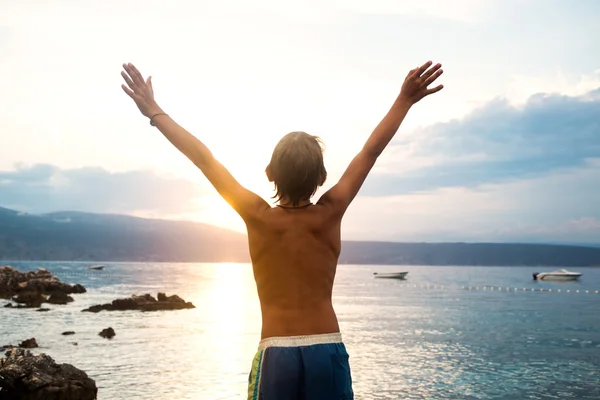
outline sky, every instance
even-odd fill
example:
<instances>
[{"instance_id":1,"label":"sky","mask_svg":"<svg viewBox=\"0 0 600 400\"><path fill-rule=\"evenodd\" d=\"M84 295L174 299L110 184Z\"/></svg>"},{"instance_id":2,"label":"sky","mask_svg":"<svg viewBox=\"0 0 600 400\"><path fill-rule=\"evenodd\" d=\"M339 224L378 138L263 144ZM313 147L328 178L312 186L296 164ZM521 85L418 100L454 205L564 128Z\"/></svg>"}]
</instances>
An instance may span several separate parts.
<instances>
[{"instance_id":1,"label":"sky","mask_svg":"<svg viewBox=\"0 0 600 400\"><path fill-rule=\"evenodd\" d=\"M600 30L598 1L514 0L403 1L399 0L309 0L297 2L279 0L157 1L30 0L26 2L0 1L0 206L37 214L61 210L130 214L145 217L194 220L243 231L244 225L199 172L151 126L121 89L121 63L134 62L144 75L152 75L156 99L164 110L205 143L242 184L269 200L274 191L263 173L275 144L286 133L300 129L323 138L329 178L317 197L334 184L397 96L407 71L429 60L442 63L444 90L415 104L344 218L342 237L352 240L600 243Z\"/></svg>"}]
</instances>

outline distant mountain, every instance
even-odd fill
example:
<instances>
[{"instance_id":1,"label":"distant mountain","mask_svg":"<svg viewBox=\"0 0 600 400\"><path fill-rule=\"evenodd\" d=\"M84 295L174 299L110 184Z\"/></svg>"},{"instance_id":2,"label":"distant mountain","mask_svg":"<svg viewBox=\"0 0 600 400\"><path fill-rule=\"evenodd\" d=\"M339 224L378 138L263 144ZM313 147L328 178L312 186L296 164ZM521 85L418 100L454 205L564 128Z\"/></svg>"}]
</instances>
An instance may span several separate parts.
<instances>
[{"instance_id":1,"label":"distant mountain","mask_svg":"<svg viewBox=\"0 0 600 400\"><path fill-rule=\"evenodd\" d=\"M63 260L118 261L215 261L245 262L249 260L246 235L209 225L191 222L148 219L119 215L96 214L73 212L62 212L40 215L25 214L0 207L0 259L9 260Z\"/></svg>"},{"instance_id":2,"label":"distant mountain","mask_svg":"<svg viewBox=\"0 0 600 400\"><path fill-rule=\"evenodd\" d=\"M205 224L189 222L138 218L129 216L72 212L60 212L41 215L26 214L0 207L0 260L39 260L132 261L209 262L249 262L246 235ZM405 243L344 241L339 263L353 264L440 265L497 265L562 266L567 267L600 265L600 247L531 244L477 243Z\"/></svg>"},{"instance_id":3,"label":"distant mountain","mask_svg":"<svg viewBox=\"0 0 600 400\"><path fill-rule=\"evenodd\" d=\"M564 267L587 266L600 266L600 248L576 246L511 243L420 243L366 242L345 242L340 261L358 264L430 265L464 265L487 266L549 266Z\"/></svg>"}]
</instances>

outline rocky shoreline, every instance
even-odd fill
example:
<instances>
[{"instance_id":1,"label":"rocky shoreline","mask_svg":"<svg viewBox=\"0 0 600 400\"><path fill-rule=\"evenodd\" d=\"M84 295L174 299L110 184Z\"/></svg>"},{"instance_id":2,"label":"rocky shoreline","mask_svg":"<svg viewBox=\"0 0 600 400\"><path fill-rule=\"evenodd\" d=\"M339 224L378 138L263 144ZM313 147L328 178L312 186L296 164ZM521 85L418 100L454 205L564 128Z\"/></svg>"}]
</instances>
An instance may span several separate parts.
<instances>
[{"instance_id":1,"label":"rocky shoreline","mask_svg":"<svg viewBox=\"0 0 600 400\"><path fill-rule=\"evenodd\" d=\"M18 399L33 400L54 400L97 399L97 390L95 381L88 377L86 373L69 364L58 364L49 356L43 353L36 355L25 349L39 347L34 337L23 341L18 346L0 344L0 350L8 350L5 354L5 358L0 358L0 400ZM41 308L43 303L62 305L75 301L71 294L86 293L86 288L79 284L71 284L62 282L48 270L41 268L35 271L20 271L10 266L0 266L0 297L15 302L5 304L4 308L25 309L37 309L34 311L49 311L49 308ZM92 306L82 311L89 312L135 310L144 312L155 311L191 309L195 307L191 302L187 302L177 295L168 296L164 293L158 293L157 298L147 294L114 300L110 303ZM110 327L97 334L106 339L112 339L117 333ZM67 336L75 334L73 331L66 331L61 334Z\"/></svg>"},{"instance_id":2,"label":"rocky shoreline","mask_svg":"<svg viewBox=\"0 0 600 400\"><path fill-rule=\"evenodd\" d=\"M69 294L78 294L86 292L86 288L79 284L72 285L68 283L61 282L58 277L54 276L46 269L40 268L36 271L20 271L10 266L0 266L0 298L12 300L18 304L15 308L40 308L43 303L63 305L75 300Z\"/></svg>"},{"instance_id":3,"label":"rocky shoreline","mask_svg":"<svg viewBox=\"0 0 600 400\"><path fill-rule=\"evenodd\" d=\"M28 350L20 348L14 348L5 353L5 358L0 359L0 400L18 399L29 400L95 400L97 396L97 388L94 380L88 377L86 373L69 364L57 364L52 358L45 354L35 355Z\"/></svg>"},{"instance_id":4,"label":"rocky shoreline","mask_svg":"<svg viewBox=\"0 0 600 400\"><path fill-rule=\"evenodd\" d=\"M128 298L123 298L114 300L110 303L99 305L95 305L83 310L85 312L92 312L96 313L103 310L110 311L114 311L137 310L145 312L152 311L175 310L196 308L191 302L187 302L178 296L177 295L167 296L163 293L158 293L157 299L149 294L145 294L140 296L134 295Z\"/></svg>"}]
</instances>

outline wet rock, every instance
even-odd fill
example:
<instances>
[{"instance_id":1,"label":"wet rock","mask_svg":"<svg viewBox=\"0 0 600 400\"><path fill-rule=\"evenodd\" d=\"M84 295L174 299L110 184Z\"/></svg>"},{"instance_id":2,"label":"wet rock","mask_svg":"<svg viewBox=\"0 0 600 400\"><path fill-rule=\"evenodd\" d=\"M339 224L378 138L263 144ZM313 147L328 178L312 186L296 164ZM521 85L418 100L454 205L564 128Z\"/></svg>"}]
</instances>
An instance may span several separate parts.
<instances>
[{"instance_id":1,"label":"wet rock","mask_svg":"<svg viewBox=\"0 0 600 400\"><path fill-rule=\"evenodd\" d=\"M35 291L23 291L13 297L13 301L20 304L24 304L28 308L37 308L41 307L42 302L46 301L46 297L39 292Z\"/></svg>"},{"instance_id":2,"label":"wet rock","mask_svg":"<svg viewBox=\"0 0 600 400\"><path fill-rule=\"evenodd\" d=\"M115 330L114 332L113 328L109 327L110 328L103 329L98 335L104 338L110 339L116 335Z\"/></svg>"},{"instance_id":3,"label":"wet rock","mask_svg":"<svg viewBox=\"0 0 600 400\"><path fill-rule=\"evenodd\" d=\"M145 294L140 296L134 295L132 297L119 299L114 300L110 303L99 305L95 305L81 311L90 312L99 312L103 310L112 311L137 310L142 311L152 311L171 310L190 309L195 307L191 302L187 302L178 296L177 295L167 296L163 293L159 293L156 299L149 294Z\"/></svg>"},{"instance_id":4,"label":"wet rock","mask_svg":"<svg viewBox=\"0 0 600 400\"><path fill-rule=\"evenodd\" d=\"M107 304L103 305L95 305L81 311L89 312L93 312L96 313L101 311L104 309L103 306L110 306Z\"/></svg>"},{"instance_id":5,"label":"wet rock","mask_svg":"<svg viewBox=\"0 0 600 400\"><path fill-rule=\"evenodd\" d=\"M177 295L168 296L166 301L176 303L180 303L184 304L186 303L185 300L184 300Z\"/></svg>"},{"instance_id":6,"label":"wet rock","mask_svg":"<svg viewBox=\"0 0 600 400\"><path fill-rule=\"evenodd\" d=\"M12 303L8 303L4 305L4 308L8 308L13 307L13 304Z\"/></svg>"},{"instance_id":7,"label":"wet rock","mask_svg":"<svg viewBox=\"0 0 600 400\"><path fill-rule=\"evenodd\" d=\"M64 301L66 295L76 293L83 293L86 291L84 287L78 284L74 285L62 282L57 277L52 275L47 269L40 268L36 271L21 271L9 266L0 266L0 298L10 299L14 297L18 303L24 304L28 307L38 308L42 302L46 301L45 295L52 295L59 296L60 301Z\"/></svg>"},{"instance_id":8,"label":"wet rock","mask_svg":"<svg viewBox=\"0 0 600 400\"><path fill-rule=\"evenodd\" d=\"M70 296L63 292L53 292L47 300L47 302L53 304L64 305L70 302L74 301L74 299Z\"/></svg>"},{"instance_id":9,"label":"wet rock","mask_svg":"<svg viewBox=\"0 0 600 400\"><path fill-rule=\"evenodd\" d=\"M50 357L45 354L35 355L25 349L11 349L6 354L6 358L0 360L0 400L18 399L29 400L95 400L97 396L97 388L95 382L88 377L86 373L69 364L58 364Z\"/></svg>"},{"instance_id":10,"label":"wet rock","mask_svg":"<svg viewBox=\"0 0 600 400\"><path fill-rule=\"evenodd\" d=\"M38 308L40 309L36 309L35 311L40 312L47 312L51 310L48 308Z\"/></svg>"},{"instance_id":11,"label":"wet rock","mask_svg":"<svg viewBox=\"0 0 600 400\"><path fill-rule=\"evenodd\" d=\"M79 284L74 284L72 288L72 292L73 294L77 294L86 293L86 288Z\"/></svg>"},{"instance_id":12,"label":"wet rock","mask_svg":"<svg viewBox=\"0 0 600 400\"><path fill-rule=\"evenodd\" d=\"M62 335L73 335L76 333L73 331L65 331L67 332L63 332Z\"/></svg>"},{"instance_id":13,"label":"wet rock","mask_svg":"<svg viewBox=\"0 0 600 400\"><path fill-rule=\"evenodd\" d=\"M25 340L19 344L19 348L24 348L28 349L31 348L35 348L39 347L37 343L35 338L31 338L26 340Z\"/></svg>"}]
</instances>

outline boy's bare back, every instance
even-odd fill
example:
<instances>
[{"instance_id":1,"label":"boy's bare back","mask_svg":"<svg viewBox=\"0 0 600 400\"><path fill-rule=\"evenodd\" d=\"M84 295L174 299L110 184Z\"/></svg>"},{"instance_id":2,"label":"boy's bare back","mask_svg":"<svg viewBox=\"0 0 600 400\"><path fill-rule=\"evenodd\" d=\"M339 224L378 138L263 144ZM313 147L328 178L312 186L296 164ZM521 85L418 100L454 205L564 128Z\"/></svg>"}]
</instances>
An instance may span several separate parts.
<instances>
[{"instance_id":1,"label":"boy's bare back","mask_svg":"<svg viewBox=\"0 0 600 400\"><path fill-rule=\"evenodd\" d=\"M356 195L377 159L395 134L412 105L425 97L442 89L442 85L427 89L442 73L441 64L432 65L430 61L410 71L405 79L400 93L387 114L372 133L361 150L351 162L337 184L324 194L315 205L310 205L310 198L325 181L327 175L323 162L322 150L318 139L303 132L291 132L280 141L266 170L267 176L275 185L280 206L273 208L262 198L240 185L224 166L216 160L210 151L203 143L172 120L156 103L150 77L145 80L133 64L124 64L122 75L126 83L122 88L135 102L142 113L184 154L200 169L221 195L238 213L245 222L248 230L250 251L261 305L263 322L262 337L305 335L338 332L339 328L331 301L332 289L338 257L341 249L340 228L342 216Z\"/></svg>"},{"instance_id":2,"label":"boy's bare back","mask_svg":"<svg viewBox=\"0 0 600 400\"><path fill-rule=\"evenodd\" d=\"M286 209L278 207L265 209L254 222L247 224L250 250L262 313L262 338L319 334L339 332L339 328L336 316L332 306L332 290L338 258L341 248L340 231L341 217L325 204L319 203L293 209Z\"/></svg>"}]
</instances>

